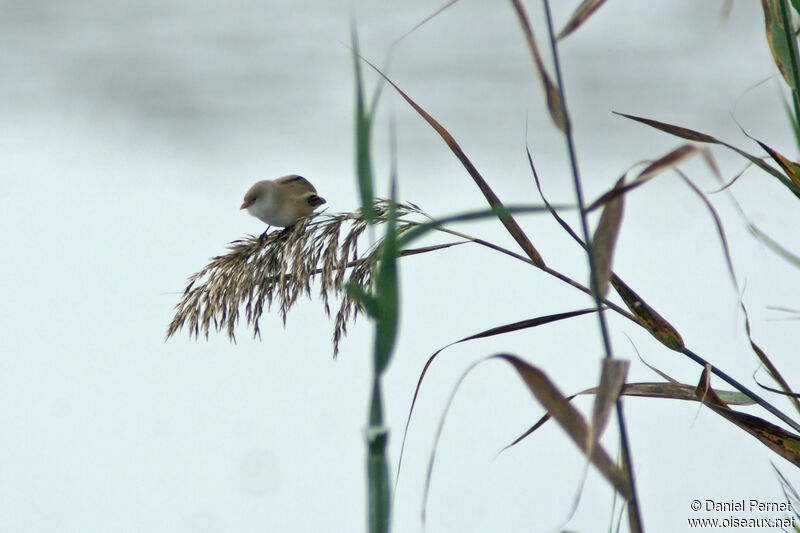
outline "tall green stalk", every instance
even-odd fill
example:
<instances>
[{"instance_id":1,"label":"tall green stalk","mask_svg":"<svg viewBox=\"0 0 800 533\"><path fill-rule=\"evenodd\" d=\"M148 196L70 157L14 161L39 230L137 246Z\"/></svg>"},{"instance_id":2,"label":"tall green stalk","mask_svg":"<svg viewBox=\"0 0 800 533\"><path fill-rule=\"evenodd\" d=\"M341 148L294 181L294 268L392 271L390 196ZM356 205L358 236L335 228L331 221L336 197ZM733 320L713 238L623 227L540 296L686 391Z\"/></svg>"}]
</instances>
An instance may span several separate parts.
<instances>
[{"instance_id":1,"label":"tall green stalk","mask_svg":"<svg viewBox=\"0 0 800 533\"><path fill-rule=\"evenodd\" d=\"M800 54L795 36L791 12L788 5L788 0L779 0L780 15L783 21L783 31L789 56L789 64L790 68L787 74L790 81L789 85L791 91L794 116L790 117L795 125L800 126ZM800 137L796 141L800 146Z\"/></svg>"},{"instance_id":2,"label":"tall green stalk","mask_svg":"<svg viewBox=\"0 0 800 533\"><path fill-rule=\"evenodd\" d=\"M395 201L395 183L393 175L391 197L379 264L375 265L377 270L374 287L364 287L348 284L347 289L372 319L375 331L372 362L372 384L366 432L367 455L368 509L368 529L370 533L387 533L390 529L392 495L387 453L389 430L384 421L381 380L391 359L397 335L399 310L399 297L397 263L397 213ZM361 62L356 34L353 29L352 43L356 88L356 165L359 189L362 201L362 212L366 220L373 221L373 184L370 137L372 121L371 109L366 106L360 67Z\"/></svg>"}]
</instances>

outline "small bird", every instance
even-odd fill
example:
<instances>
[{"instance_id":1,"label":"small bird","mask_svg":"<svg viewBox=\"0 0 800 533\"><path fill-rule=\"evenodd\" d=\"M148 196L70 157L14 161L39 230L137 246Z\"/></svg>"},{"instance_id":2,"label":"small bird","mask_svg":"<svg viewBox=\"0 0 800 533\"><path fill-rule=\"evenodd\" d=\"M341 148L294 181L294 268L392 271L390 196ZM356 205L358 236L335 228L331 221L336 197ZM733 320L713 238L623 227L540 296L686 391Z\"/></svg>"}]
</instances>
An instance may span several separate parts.
<instances>
[{"instance_id":1,"label":"small bird","mask_svg":"<svg viewBox=\"0 0 800 533\"><path fill-rule=\"evenodd\" d=\"M317 195L315 187L303 177L298 175L289 175L272 180L263 180L256 183L247 191L240 209L246 209L249 214L271 226L288 227L292 226L301 219L309 215L319 206L326 203L325 199Z\"/></svg>"}]
</instances>

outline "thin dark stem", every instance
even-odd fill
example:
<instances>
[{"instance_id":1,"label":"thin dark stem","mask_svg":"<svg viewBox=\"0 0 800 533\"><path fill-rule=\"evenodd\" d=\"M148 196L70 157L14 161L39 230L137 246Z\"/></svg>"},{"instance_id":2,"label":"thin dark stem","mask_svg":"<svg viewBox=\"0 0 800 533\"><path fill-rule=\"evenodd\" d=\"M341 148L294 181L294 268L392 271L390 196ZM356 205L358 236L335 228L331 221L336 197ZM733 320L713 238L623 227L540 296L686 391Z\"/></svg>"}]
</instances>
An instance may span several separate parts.
<instances>
[{"instance_id":1,"label":"thin dark stem","mask_svg":"<svg viewBox=\"0 0 800 533\"><path fill-rule=\"evenodd\" d=\"M699 364L710 369L712 373L722 379L735 388L752 399L753 401L800 433L800 425L754 392L723 371L711 364L703 358L689 349L685 348L680 352Z\"/></svg>"},{"instance_id":2,"label":"thin dark stem","mask_svg":"<svg viewBox=\"0 0 800 533\"><path fill-rule=\"evenodd\" d=\"M546 266L542 266L537 264L529 258L497 245L479 238L474 237L464 233L440 227L438 231L454 235L504 254L526 263L537 268L563 282L588 295L592 295L592 291L586 287L558 271ZM610 300L602 299L602 303L608 308L627 318L638 325L641 325L633 315Z\"/></svg>"},{"instance_id":3,"label":"thin dark stem","mask_svg":"<svg viewBox=\"0 0 800 533\"><path fill-rule=\"evenodd\" d=\"M559 95L564 127L564 136L566 140L574 185L579 211L584 241L587 245L587 251L590 273L590 285L598 312L598 317L605 353L605 358L609 360L613 358L612 348L605 315L602 311L603 303L603 297L600 292L600 286L586 212L573 137L571 123L566 104L566 98L550 8L549 0L544 0L544 5L550 43ZM643 526L640 513L628 437L623 412L622 399L619 395L616 400L616 410L620 436L621 458L627 474L630 490L628 509L630 528L635 533L643 533Z\"/></svg>"},{"instance_id":4,"label":"thin dark stem","mask_svg":"<svg viewBox=\"0 0 800 533\"><path fill-rule=\"evenodd\" d=\"M572 132L571 121L568 115L561 71L556 42L554 35L549 5L549 0L544 1L556 77L560 96L561 110L564 121L564 135L567 145L572 177L579 210L583 239L588 244L587 253L590 270L590 284L597 308L600 309L602 305L602 296L599 290L599 281L597 277L596 262L591 243L591 239L581 182ZM606 358L613 358L612 351L607 325L602 313L599 313L600 326Z\"/></svg>"},{"instance_id":5,"label":"thin dark stem","mask_svg":"<svg viewBox=\"0 0 800 533\"><path fill-rule=\"evenodd\" d=\"M722 379L727 383L735 388L751 397L755 402L796 430L800 431L800 425L768 402L745 387L726 373L714 366L709 364L705 359L686 348L681 352L702 366L709 366L713 374ZM562 227L573 239L578 244L586 250L588 250L587 246L565 221L552 209L551 213ZM637 319L628 313L627 317L641 326ZM535 168L532 167L538 188L539 183ZM547 204L547 200L542 193L541 188L538 189L543 200ZM615 310L606 299L605 304ZM612 280L617 276L612 273Z\"/></svg>"}]
</instances>

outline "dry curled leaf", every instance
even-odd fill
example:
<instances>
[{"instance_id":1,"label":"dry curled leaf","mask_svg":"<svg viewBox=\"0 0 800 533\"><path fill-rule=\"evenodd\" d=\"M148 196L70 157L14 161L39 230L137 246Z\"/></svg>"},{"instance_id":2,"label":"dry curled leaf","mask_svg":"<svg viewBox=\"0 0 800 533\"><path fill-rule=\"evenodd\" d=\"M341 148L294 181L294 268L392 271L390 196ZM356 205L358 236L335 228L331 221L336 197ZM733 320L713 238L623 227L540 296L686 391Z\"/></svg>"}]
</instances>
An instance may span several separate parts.
<instances>
[{"instance_id":1,"label":"dry curled leaf","mask_svg":"<svg viewBox=\"0 0 800 533\"><path fill-rule=\"evenodd\" d=\"M599 295L604 298L607 294L609 280L612 272L614 251L622 222L624 207L624 195L617 195L605 205L599 222L591 241L594 256L595 276L598 286ZM624 176L617 181L613 190L621 189L624 185Z\"/></svg>"},{"instance_id":2,"label":"dry curled leaf","mask_svg":"<svg viewBox=\"0 0 800 533\"><path fill-rule=\"evenodd\" d=\"M579 27L600 7L604 4L606 0L584 0L573 13L557 37L559 40L564 38L573 32Z\"/></svg>"},{"instance_id":3,"label":"dry curled leaf","mask_svg":"<svg viewBox=\"0 0 800 533\"><path fill-rule=\"evenodd\" d=\"M538 48L535 37L526 12L521 0L511 0L515 10L538 74L545 94L548 110L555 125L562 131L566 131L566 124L567 120L564 115L560 92L558 88L550 76L545 66Z\"/></svg>"},{"instance_id":4,"label":"dry curled leaf","mask_svg":"<svg viewBox=\"0 0 800 533\"><path fill-rule=\"evenodd\" d=\"M650 306L645 301L617 276L612 275L611 280L612 284L631 312L636 318L656 339L669 348L676 351L680 351L684 349L685 345L678 331L665 319Z\"/></svg>"}]
</instances>

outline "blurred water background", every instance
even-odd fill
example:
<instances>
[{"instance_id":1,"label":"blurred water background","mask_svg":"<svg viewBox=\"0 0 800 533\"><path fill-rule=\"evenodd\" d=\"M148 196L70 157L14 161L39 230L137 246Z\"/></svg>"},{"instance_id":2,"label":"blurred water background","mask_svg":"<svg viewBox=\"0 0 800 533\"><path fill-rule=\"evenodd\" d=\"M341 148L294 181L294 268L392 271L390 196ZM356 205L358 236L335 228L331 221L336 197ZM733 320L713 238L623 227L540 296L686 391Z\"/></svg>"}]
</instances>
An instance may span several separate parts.
<instances>
[{"instance_id":1,"label":"blurred water background","mask_svg":"<svg viewBox=\"0 0 800 533\"><path fill-rule=\"evenodd\" d=\"M163 333L185 279L232 240L264 229L237 209L244 191L256 180L297 172L311 179L334 212L353 210L358 203L353 173L351 20L356 22L363 55L386 68L395 81L448 128L506 203L537 202L525 152L526 137L551 200L573 201L563 142L550 122L521 32L509 3L463 0L398 42L402 36L440 6L430 2L149 1L0 1L0 217L3 233L0 387L0 531L360 531L364 526L363 428L366 415L369 327L356 325L337 362L330 361L332 325L315 302L303 303L283 328L277 316L264 317L260 343L243 329L235 346L220 335L196 342L182 335L163 343ZM609 2L560 49L587 197L595 198L640 159L659 157L681 141L611 114L613 109L691 127L759 152L735 123L784 153L796 155L756 3L735 2L724 18L725 2ZM534 531L555 529L565 519L582 477L582 458L554 425L493 461L494 454L542 414L513 375L499 365L486 365L466 381L451 412L434 474L427 531ZM704 206L672 175L631 194L616 269L682 331L689 345L748 384L755 369L713 224ZM403 261L404 312L401 343L387 379L394 460L416 378L426 357L444 344L495 325L588 305L587 299L527 268L481 250L462 248ZM782 498L762 445L705 410L675 402L629 400L631 435L647 531L681 531L692 499ZM586 319L453 349L431 373L410 432L405 469L396 493L396 531L418 531L423 477L436 423L453 384L468 363L495 351L510 350L542 366L566 392L575 392L596 382L600 350L593 321ZM439 216L482 206L484 199L442 141L388 88L382 95L374 140L380 193L387 194L389 123L397 123L400 196ZM762 340L790 377L797 373L791 322L774 322L767 305L792 306L798 299L797 273L748 235L728 196L714 198L728 227L732 253ZM796 203L774 179L750 170L731 190L751 218L785 246L798 251ZM621 332L629 334L647 360L687 382L696 382L700 369L662 348L628 323L612 318L619 355L632 359L632 379L654 380ZM583 257L550 220L528 216L523 223L550 264L584 280ZM582 532L608 528L612 494L592 472L571 528ZM721 150L713 151L727 180L744 168L744 160ZM495 222L467 229L510 248L515 245ZM705 191L719 186L700 161L685 166ZM540 44L546 45L541 5L527 2ZM564 24L575 2L553 5L557 25Z\"/></svg>"}]
</instances>

